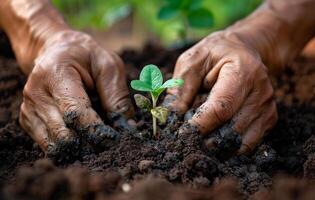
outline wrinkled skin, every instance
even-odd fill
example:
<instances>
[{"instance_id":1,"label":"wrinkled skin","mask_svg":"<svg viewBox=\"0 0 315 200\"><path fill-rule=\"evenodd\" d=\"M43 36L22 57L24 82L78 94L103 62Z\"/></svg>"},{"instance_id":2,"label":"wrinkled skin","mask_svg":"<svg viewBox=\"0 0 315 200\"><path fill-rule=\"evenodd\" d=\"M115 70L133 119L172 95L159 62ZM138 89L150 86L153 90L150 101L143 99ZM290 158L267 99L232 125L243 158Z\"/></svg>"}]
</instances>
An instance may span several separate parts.
<instances>
[{"instance_id":1,"label":"wrinkled skin","mask_svg":"<svg viewBox=\"0 0 315 200\"><path fill-rule=\"evenodd\" d=\"M109 112L113 111L123 113L130 117L133 110L127 97L128 93L122 61L115 55L103 49L91 38L85 34L71 30L65 23L60 15L47 0L0 0L0 26L9 37L19 63L24 73L29 76L23 92L24 98L21 108L20 121L22 126L41 147L45 151L60 141L74 141L75 135L66 127L70 127L79 133L86 135L93 135L94 141L101 141L106 138L114 138L117 134L114 130L105 125L93 109L86 91L92 89L97 90L105 111ZM275 103L272 98L273 92L269 79L267 66L272 66L270 71L277 67L282 68L286 63L294 58L308 41L314 36L315 18L314 12L315 6L315 0L268 0L250 16L224 31L211 34L181 56L177 62L174 74L174 78L183 78L186 83L182 88L168 90L168 99L176 99L168 105L173 109L184 113L191 105L200 88L209 91L209 97L189 122L193 125L198 127L202 134L206 134L229 120L234 121L234 130L243 136L243 144L239 153L249 152L258 144L269 129L275 124L277 117Z\"/></svg>"},{"instance_id":2,"label":"wrinkled skin","mask_svg":"<svg viewBox=\"0 0 315 200\"><path fill-rule=\"evenodd\" d=\"M86 90L96 89L100 97L104 110L111 112L119 112L127 114L132 110L128 96L129 93L126 85L124 67L122 62L118 56L103 49L89 36L79 32L69 31L65 31L57 34L46 43L42 52L37 58L33 69L29 76L23 92L23 102L21 106L20 124L45 151L49 145L54 145L55 142L60 140L64 141L71 140L75 137L66 126L72 126L78 133L85 129L85 134L97 134L97 137L115 137L112 135L108 135L108 130L115 132L111 128L106 127L97 113L93 110L88 96ZM101 133L96 131L94 125L103 126Z\"/></svg>"},{"instance_id":3,"label":"wrinkled skin","mask_svg":"<svg viewBox=\"0 0 315 200\"><path fill-rule=\"evenodd\" d=\"M182 78L186 82L182 88L169 89L164 104L182 114L189 109L199 91L203 90L210 91L207 99L199 108L195 114L188 122L199 129L202 134L206 135L227 121L232 120L233 129L242 136L242 145L238 152L239 154L251 152L264 136L275 124L278 117L275 102L273 98L273 89L268 75L269 71L278 72L302 50L308 40L314 36L315 18L313 11L315 7L315 2L310 0L282 0L274 1L270 0L266 2L250 16L225 30L220 32L213 33L185 52L178 59L175 67L174 78ZM180 131L188 131L184 126Z\"/></svg>"},{"instance_id":4,"label":"wrinkled skin","mask_svg":"<svg viewBox=\"0 0 315 200\"><path fill-rule=\"evenodd\" d=\"M19 121L21 125L27 132L39 145L43 151L53 154L60 152L69 147L77 145L77 133L85 136L92 145L97 145L106 139L116 139L118 133L110 127L105 125L96 112L92 109L90 100L87 91L94 90L98 93L104 112L116 112L121 113L128 117L132 117L133 111L131 101L128 96L129 92L127 86L123 62L117 55L102 48L91 37L84 33L72 30L64 21L58 11L54 9L48 0L1 0L0 5L0 27L5 31L9 38L18 61L22 70L28 77L23 92L23 101L21 108Z\"/></svg>"},{"instance_id":5,"label":"wrinkled skin","mask_svg":"<svg viewBox=\"0 0 315 200\"><path fill-rule=\"evenodd\" d=\"M271 128L277 120L277 114L275 102L273 98L273 89L269 80L267 67L263 64L259 55L232 35L228 35L224 32L217 32L204 39L180 56L176 64L174 76L183 78L187 84L180 88L172 89L167 92L171 95L175 95L177 98L172 104L173 108L180 112L185 112L192 103L196 95L200 88L210 91L209 97L203 104L189 122L191 124L198 127L202 134L206 134L231 119L234 121L234 129L243 136L243 149L255 147L267 130Z\"/></svg>"}]
</instances>

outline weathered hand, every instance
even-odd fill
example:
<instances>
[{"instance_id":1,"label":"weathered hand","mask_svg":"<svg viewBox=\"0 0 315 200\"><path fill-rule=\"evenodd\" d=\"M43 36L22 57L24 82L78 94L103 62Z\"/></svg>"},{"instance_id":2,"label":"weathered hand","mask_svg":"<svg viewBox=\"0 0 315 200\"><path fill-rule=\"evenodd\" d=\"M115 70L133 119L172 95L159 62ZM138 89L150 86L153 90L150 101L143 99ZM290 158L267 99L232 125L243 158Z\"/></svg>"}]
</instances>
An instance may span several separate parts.
<instances>
[{"instance_id":1,"label":"weathered hand","mask_svg":"<svg viewBox=\"0 0 315 200\"><path fill-rule=\"evenodd\" d=\"M21 106L20 119L20 124L40 146L44 151L55 148L58 142L65 143L75 141L75 133L70 131L69 127L73 128L77 134L85 135L89 140L93 144L101 142L104 138L112 138L116 137L116 131L108 126L106 126L98 115L92 108L86 89L96 89L99 95L104 110L108 112L118 112L130 115L133 110L130 99L128 97L129 92L127 87L123 63L118 56L103 49L89 36L83 33L70 30L66 30L55 34L46 41L35 61L35 65L28 77L23 93L24 98Z\"/></svg>"},{"instance_id":2,"label":"weathered hand","mask_svg":"<svg viewBox=\"0 0 315 200\"><path fill-rule=\"evenodd\" d=\"M198 127L201 133L206 134L231 119L234 123L233 127L236 132L242 135L243 143L239 153L247 152L252 149L257 145L268 130L273 127L277 119L277 114L275 102L273 99L273 90L268 75L268 70L261 60L260 56L256 51L245 44L235 35L226 31L214 33L204 39L181 55L177 61L174 74L174 78L180 78L184 79L185 83L183 87L168 90L167 102L171 102L171 107L177 111L182 113L188 110L197 94L200 89L204 89L210 91L208 98L200 107L189 123Z\"/></svg>"}]
</instances>

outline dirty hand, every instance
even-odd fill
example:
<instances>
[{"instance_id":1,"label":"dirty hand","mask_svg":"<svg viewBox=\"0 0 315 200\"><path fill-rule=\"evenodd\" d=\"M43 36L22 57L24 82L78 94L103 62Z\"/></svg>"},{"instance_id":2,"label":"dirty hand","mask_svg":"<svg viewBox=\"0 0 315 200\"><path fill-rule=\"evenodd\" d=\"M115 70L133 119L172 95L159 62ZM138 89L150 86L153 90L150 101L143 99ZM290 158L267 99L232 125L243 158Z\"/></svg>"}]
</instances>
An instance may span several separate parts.
<instances>
[{"instance_id":1,"label":"dirty hand","mask_svg":"<svg viewBox=\"0 0 315 200\"><path fill-rule=\"evenodd\" d=\"M312 11L315 7L315 2L311 0L281 0L277 1L267 0L261 7L248 17L225 30L211 34L179 57L175 67L174 78L182 78L185 82L184 87L168 90L168 96L165 102L171 102L170 106L179 112L186 112L192 104L199 90L204 89L210 92L207 100L203 103L189 122L191 124L198 127L201 133L207 134L227 121L232 120L233 128L236 132L242 135L244 141L238 153L244 153L253 150L268 130L274 126L277 120L277 114L275 102L273 98L273 90L268 75L268 71L277 72L281 69L300 52L308 40L312 39L315 22L315 17Z\"/></svg>"},{"instance_id":2,"label":"dirty hand","mask_svg":"<svg viewBox=\"0 0 315 200\"><path fill-rule=\"evenodd\" d=\"M0 5L0 26L8 36L22 70L28 77L23 93L23 101L20 114L20 124L27 132L40 146L43 150L49 153L76 142L77 138L75 134L79 134L93 144L98 144L107 138L113 139L117 135L115 130L105 125L99 116L91 106L91 102L86 90L96 90L100 98L104 112L118 112L130 116L133 110L129 97L123 63L118 56L104 49L88 35L71 29L64 21L61 15L54 9L49 0L1 0Z\"/></svg>"},{"instance_id":3,"label":"dirty hand","mask_svg":"<svg viewBox=\"0 0 315 200\"><path fill-rule=\"evenodd\" d=\"M252 149L261 139L267 130L271 128L275 123L277 119L276 105L273 99L273 90L268 75L268 70L261 60L259 54L232 35L229 35L224 32L217 32L207 37L180 56L175 67L174 77L184 79L185 83L183 87L168 90L169 98L175 95L175 100L170 104L174 109L180 112L184 112L188 110L200 88L210 91L208 98L200 107L193 117L188 122L197 127L205 135L232 118L234 130L243 136L243 149L248 148Z\"/></svg>"},{"instance_id":4,"label":"dirty hand","mask_svg":"<svg viewBox=\"0 0 315 200\"><path fill-rule=\"evenodd\" d=\"M92 108L86 89L96 89L100 97L102 105L105 111L112 112L128 113L132 107L128 98L128 89L126 85L124 67L122 62L118 56L103 49L89 36L80 32L70 31L65 31L52 36L46 43L42 51L36 59L34 68L29 75L23 93L23 102L21 106L20 123L23 127L41 147L44 151L49 147L54 148L55 143L59 141L65 142L72 141L75 137L68 127L72 128L79 134L86 134L87 138L93 143L97 143L106 138L113 138L117 135L114 130L104 124L100 117Z\"/></svg>"}]
</instances>

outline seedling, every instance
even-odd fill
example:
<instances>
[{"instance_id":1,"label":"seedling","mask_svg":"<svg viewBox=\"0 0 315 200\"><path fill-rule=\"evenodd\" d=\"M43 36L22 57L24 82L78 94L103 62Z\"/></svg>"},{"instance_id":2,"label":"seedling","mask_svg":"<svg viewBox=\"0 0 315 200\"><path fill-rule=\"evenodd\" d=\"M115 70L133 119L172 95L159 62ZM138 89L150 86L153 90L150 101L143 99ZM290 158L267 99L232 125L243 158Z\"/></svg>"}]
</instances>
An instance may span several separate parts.
<instances>
[{"instance_id":1,"label":"seedling","mask_svg":"<svg viewBox=\"0 0 315 200\"><path fill-rule=\"evenodd\" d=\"M182 24L183 28L180 32L181 38L185 41L187 41L188 33L190 27L199 29L204 28L208 28L213 26L213 15L211 11L206 8L203 4L203 0L164 0L166 1L165 5L161 7L158 14L158 18L162 20L170 20L176 18L180 20Z\"/></svg>"},{"instance_id":2,"label":"seedling","mask_svg":"<svg viewBox=\"0 0 315 200\"><path fill-rule=\"evenodd\" d=\"M131 80L131 87L135 90L140 91L147 92L151 95L152 105L148 98L142 95L138 94L134 96L136 104L139 108L150 112L152 116L153 130L153 136L157 137L157 129L156 125L157 119L162 123L165 123L169 112L167 108L161 106L157 106L157 102L160 95L165 89L170 88L182 86L184 82L182 79L170 79L163 83L163 76L161 72L157 66L150 64L145 66L142 70L140 74L139 80Z\"/></svg>"}]
</instances>

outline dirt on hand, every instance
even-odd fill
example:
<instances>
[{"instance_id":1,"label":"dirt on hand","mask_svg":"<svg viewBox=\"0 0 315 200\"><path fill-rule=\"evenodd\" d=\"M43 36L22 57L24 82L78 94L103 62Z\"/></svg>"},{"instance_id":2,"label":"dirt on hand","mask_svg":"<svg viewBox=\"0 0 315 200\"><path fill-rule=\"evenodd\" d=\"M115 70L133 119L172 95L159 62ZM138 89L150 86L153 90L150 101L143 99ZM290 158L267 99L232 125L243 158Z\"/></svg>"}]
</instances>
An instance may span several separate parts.
<instances>
[{"instance_id":1,"label":"dirt on hand","mask_svg":"<svg viewBox=\"0 0 315 200\"><path fill-rule=\"evenodd\" d=\"M182 134L177 131L180 126L185 126L184 121L194 113L196 109L191 109L183 116L171 114L166 125L160 125L158 130L160 134L158 139L151 139L151 115L137 110L134 123L130 123L122 117L114 113L105 115L98 102L97 95L91 94L91 99L95 108L107 123L111 125L119 134L117 140L105 141L101 148L90 147L81 137L75 152L68 152L70 159L57 159L55 163L45 160L41 160L45 155L26 133L18 126L18 114L22 96L21 94L25 80L14 60L0 58L0 115L0 179L3 198L10 199L22 199L26 196L30 199L146 199L156 197L167 199L241 199L254 195L255 199L278 199L279 195L295 195L308 200L315 188L311 181L315 178L314 155L315 113L314 98L303 98L301 94L292 89L285 89L287 77L303 77L315 74L315 62L309 62L302 60L295 62L292 66L301 66L302 71L286 71L281 77L273 80L277 91L283 91L295 100L288 102L281 92L275 92L278 102L279 120L276 126L256 149L249 155L233 156L241 143L241 138L230 129L230 124L226 124L206 138L201 137L193 127L187 127L188 131ZM140 71L144 65L153 63L159 66L167 79L171 77L172 70L177 58L184 49L166 50L161 47L153 45L146 45L142 51L126 50L120 54L125 62L129 81L137 78ZM286 173L296 177L304 177L303 180L290 179L291 181L281 178L274 184L273 176L280 173ZM300 78L294 78L289 81L290 88L297 88L294 84L300 84ZM196 100L195 108L206 95L201 94Z\"/></svg>"}]
</instances>

